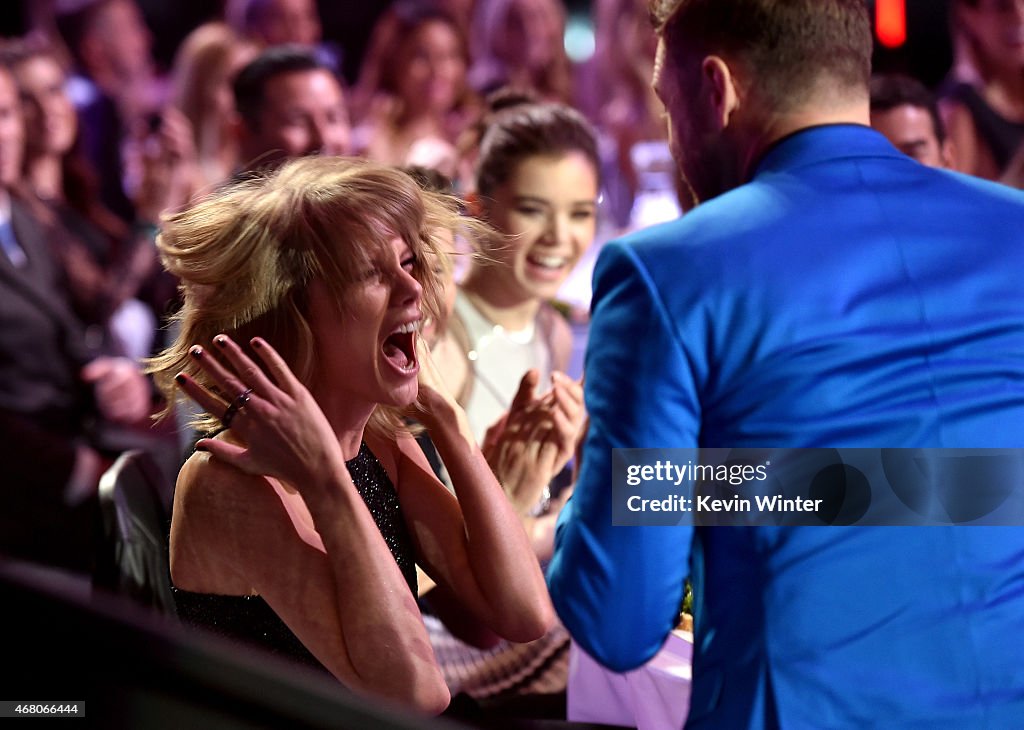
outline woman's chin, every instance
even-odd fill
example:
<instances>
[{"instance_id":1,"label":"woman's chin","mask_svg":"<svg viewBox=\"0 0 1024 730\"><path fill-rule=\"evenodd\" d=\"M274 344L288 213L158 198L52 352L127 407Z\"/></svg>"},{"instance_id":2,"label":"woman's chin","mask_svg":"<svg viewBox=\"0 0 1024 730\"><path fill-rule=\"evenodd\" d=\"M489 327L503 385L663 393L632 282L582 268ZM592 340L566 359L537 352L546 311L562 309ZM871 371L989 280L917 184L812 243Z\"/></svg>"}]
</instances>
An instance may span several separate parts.
<instances>
[{"instance_id":1,"label":"woman's chin","mask_svg":"<svg viewBox=\"0 0 1024 730\"><path fill-rule=\"evenodd\" d=\"M413 378L410 383L406 383L401 385L391 387L388 391L387 399L384 404L400 409L407 408L415 403L418 395L418 380Z\"/></svg>"},{"instance_id":2,"label":"woman's chin","mask_svg":"<svg viewBox=\"0 0 1024 730\"><path fill-rule=\"evenodd\" d=\"M566 277L560 279L551 281L544 281L530 280L524 283L523 288L534 298L546 301L557 298Z\"/></svg>"}]
</instances>

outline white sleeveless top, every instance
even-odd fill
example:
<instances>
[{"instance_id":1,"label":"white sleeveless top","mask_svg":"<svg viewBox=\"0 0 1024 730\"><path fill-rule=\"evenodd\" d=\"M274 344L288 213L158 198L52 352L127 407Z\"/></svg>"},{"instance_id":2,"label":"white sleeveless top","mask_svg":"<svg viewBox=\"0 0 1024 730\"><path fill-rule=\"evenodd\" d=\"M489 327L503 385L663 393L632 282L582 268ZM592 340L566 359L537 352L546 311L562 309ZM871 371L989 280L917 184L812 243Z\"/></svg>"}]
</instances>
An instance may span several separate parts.
<instances>
[{"instance_id":1,"label":"white sleeveless top","mask_svg":"<svg viewBox=\"0 0 1024 730\"><path fill-rule=\"evenodd\" d=\"M552 357L549 327L545 325L545 318L539 314L526 330L512 331L494 324L481 313L461 290L457 293L454 312L464 326L469 344L468 358L471 375L470 389L464 406L472 430L479 443L488 429L508 409L518 389L523 375L531 368L539 369L540 379L537 392L542 393L551 387Z\"/></svg>"}]
</instances>

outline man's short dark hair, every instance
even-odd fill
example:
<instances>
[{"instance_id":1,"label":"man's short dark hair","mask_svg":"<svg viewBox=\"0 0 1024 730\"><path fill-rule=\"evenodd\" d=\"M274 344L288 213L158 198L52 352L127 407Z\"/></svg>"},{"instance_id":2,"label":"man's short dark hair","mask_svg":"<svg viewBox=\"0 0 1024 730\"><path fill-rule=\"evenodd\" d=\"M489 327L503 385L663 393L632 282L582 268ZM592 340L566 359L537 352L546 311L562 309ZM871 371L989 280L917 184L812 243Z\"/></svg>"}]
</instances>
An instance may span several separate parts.
<instances>
[{"instance_id":1,"label":"man's short dark hair","mask_svg":"<svg viewBox=\"0 0 1024 730\"><path fill-rule=\"evenodd\" d=\"M907 105L927 111L931 119L936 137L940 144L945 141L946 131L939 112L936 97L923 83L912 77L901 74L879 74L872 77L870 85L870 107L872 113L889 111L898 107Z\"/></svg>"},{"instance_id":2,"label":"man's short dark hair","mask_svg":"<svg viewBox=\"0 0 1024 730\"><path fill-rule=\"evenodd\" d=\"M323 70L336 78L333 70L322 62L316 55L314 51L303 45L291 44L284 44L267 48L238 72L232 83L236 110L250 128L257 129L259 122L259 117L264 101L266 86L271 79L283 74Z\"/></svg>"},{"instance_id":3,"label":"man's short dark hair","mask_svg":"<svg viewBox=\"0 0 1024 730\"><path fill-rule=\"evenodd\" d=\"M841 90L860 89L866 94L870 76L873 45L870 17L864 0L651 0L651 15L666 46L667 60L681 70L687 68L686 61L700 55L718 54L742 64L759 93L778 110L787 110L803 104L822 80Z\"/></svg>"}]
</instances>

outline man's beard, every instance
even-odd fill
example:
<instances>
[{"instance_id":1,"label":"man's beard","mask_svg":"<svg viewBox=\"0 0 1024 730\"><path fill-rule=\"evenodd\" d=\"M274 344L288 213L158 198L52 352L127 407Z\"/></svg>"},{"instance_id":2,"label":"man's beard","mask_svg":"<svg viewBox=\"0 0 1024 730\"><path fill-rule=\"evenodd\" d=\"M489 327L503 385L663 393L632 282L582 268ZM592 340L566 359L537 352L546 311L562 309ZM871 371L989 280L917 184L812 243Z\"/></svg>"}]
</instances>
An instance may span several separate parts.
<instances>
[{"instance_id":1,"label":"man's beard","mask_svg":"<svg viewBox=\"0 0 1024 730\"><path fill-rule=\"evenodd\" d=\"M682 212L684 213L688 212L699 205L700 201L696 192L683 173L679 172L677 176L676 189L676 196Z\"/></svg>"},{"instance_id":2,"label":"man's beard","mask_svg":"<svg viewBox=\"0 0 1024 730\"><path fill-rule=\"evenodd\" d=\"M735 152L722 136L703 141L699 156L690 158L690 165L679 165L681 182L679 188L680 203L685 212L744 183L737 172L741 169Z\"/></svg>"}]
</instances>

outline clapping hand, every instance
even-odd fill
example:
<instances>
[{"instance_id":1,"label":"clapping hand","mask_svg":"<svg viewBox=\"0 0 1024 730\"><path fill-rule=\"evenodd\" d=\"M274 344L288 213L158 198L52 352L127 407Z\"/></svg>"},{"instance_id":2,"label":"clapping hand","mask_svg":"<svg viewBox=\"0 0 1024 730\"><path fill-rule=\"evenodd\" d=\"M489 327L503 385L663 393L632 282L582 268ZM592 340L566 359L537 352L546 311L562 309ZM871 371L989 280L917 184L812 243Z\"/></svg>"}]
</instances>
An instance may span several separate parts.
<instances>
[{"instance_id":1,"label":"clapping hand","mask_svg":"<svg viewBox=\"0 0 1024 730\"><path fill-rule=\"evenodd\" d=\"M522 378L519 389L508 411L486 433L482 447L483 453L502 486L519 512L525 514L539 501L544 489L565 466L574 454L584 415L582 384L560 372L552 373L552 388L541 397L534 394L540 376L536 370L530 370Z\"/></svg>"}]
</instances>

